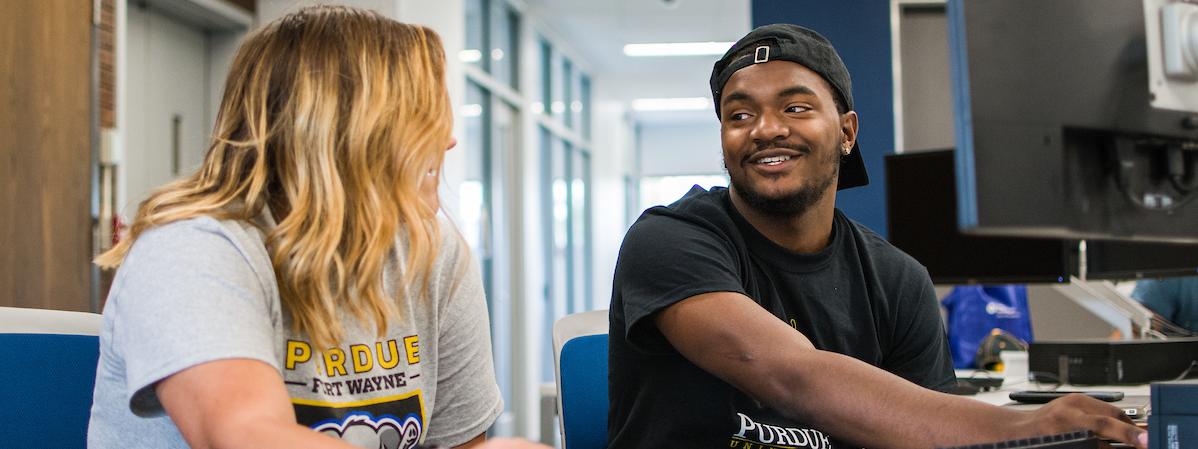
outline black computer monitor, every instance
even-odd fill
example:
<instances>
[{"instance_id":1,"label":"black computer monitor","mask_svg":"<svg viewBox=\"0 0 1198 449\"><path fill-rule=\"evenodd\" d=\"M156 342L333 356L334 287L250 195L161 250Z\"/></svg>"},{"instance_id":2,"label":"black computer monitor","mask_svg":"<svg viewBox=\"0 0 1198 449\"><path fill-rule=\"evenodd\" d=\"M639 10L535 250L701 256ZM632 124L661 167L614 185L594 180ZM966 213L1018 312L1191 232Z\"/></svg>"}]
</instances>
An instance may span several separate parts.
<instances>
[{"instance_id":1,"label":"black computer monitor","mask_svg":"<svg viewBox=\"0 0 1198 449\"><path fill-rule=\"evenodd\" d=\"M1069 283L1072 276L1078 276L1078 241L1052 238L1031 238L974 235L958 232L956 218L956 197L954 171L954 150L943 149L887 155L885 161L888 222L888 241L910 255L926 267L933 282L939 284L998 283Z\"/></svg>"},{"instance_id":2,"label":"black computer monitor","mask_svg":"<svg viewBox=\"0 0 1198 449\"><path fill-rule=\"evenodd\" d=\"M1181 244L1150 242L1116 241L1087 241L1087 278L1094 279L1127 280L1145 278L1155 278L1198 275L1198 244Z\"/></svg>"},{"instance_id":3,"label":"black computer monitor","mask_svg":"<svg viewBox=\"0 0 1198 449\"><path fill-rule=\"evenodd\" d=\"M949 0L947 7L955 115L957 221L961 232L974 235L1189 242L1198 242L1198 99L1198 82L1175 77L1162 78L1149 67L1160 50L1150 48L1164 20L1158 7L1170 0ZM1162 89L1164 82L1177 90Z\"/></svg>"},{"instance_id":4,"label":"black computer monitor","mask_svg":"<svg viewBox=\"0 0 1198 449\"><path fill-rule=\"evenodd\" d=\"M1147 277L1162 277L1198 274L1198 244L1191 244L1106 240L1086 240L1085 260L1082 264L1080 239L976 235L960 232L957 227L957 215L953 149L941 149L910 152L885 156L888 240L926 266L933 281L938 284L998 283L1068 283L1073 276L1084 276L1088 279L1126 280Z\"/></svg>"}]
</instances>

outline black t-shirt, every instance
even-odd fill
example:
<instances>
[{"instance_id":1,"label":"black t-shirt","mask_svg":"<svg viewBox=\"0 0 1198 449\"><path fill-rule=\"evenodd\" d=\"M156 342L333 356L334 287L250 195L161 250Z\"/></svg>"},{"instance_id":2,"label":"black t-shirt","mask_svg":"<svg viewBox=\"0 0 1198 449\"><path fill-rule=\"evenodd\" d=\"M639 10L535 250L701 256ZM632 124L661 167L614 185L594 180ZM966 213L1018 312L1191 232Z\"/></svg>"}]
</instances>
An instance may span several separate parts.
<instances>
[{"instance_id":1,"label":"black t-shirt","mask_svg":"<svg viewBox=\"0 0 1198 449\"><path fill-rule=\"evenodd\" d=\"M934 290L924 267L877 235L836 210L830 246L815 254L798 254L778 246L757 231L733 208L726 188L712 188L709 192L696 187L673 205L648 209L627 232L617 262L609 321L609 443L611 448L843 448L849 445L767 407L688 361L670 345L653 323L653 314L692 296L713 292L742 293L808 337L817 348L852 356L930 389L945 389L955 380Z\"/></svg>"}]
</instances>

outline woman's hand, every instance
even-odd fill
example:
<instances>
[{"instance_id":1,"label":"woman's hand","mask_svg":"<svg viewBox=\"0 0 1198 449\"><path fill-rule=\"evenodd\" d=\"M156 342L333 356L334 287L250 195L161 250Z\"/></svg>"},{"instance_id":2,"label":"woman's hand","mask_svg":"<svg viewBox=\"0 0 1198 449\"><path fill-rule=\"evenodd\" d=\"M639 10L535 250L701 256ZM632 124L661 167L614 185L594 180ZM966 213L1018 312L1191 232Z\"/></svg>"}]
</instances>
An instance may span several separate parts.
<instances>
[{"instance_id":1,"label":"woman's hand","mask_svg":"<svg viewBox=\"0 0 1198 449\"><path fill-rule=\"evenodd\" d=\"M498 438L496 439L489 439L478 449L549 449L549 447L544 445L534 443L521 439Z\"/></svg>"}]
</instances>

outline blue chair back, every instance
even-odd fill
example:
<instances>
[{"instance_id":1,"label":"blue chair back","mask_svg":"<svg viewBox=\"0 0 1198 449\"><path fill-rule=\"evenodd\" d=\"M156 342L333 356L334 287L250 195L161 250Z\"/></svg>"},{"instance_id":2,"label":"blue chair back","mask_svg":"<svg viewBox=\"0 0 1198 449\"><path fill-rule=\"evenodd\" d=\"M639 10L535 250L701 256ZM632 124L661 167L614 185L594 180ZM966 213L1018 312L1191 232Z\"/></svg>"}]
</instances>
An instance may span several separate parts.
<instances>
[{"instance_id":1,"label":"blue chair back","mask_svg":"<svg viewBox=\"0 0 1198 449\"><path fill-rule=\"evenodd\" d=\"M0 446L18 448L85 448L87 431L99 352L98 334L100 325L100 315L86 313L0 307L0 365L7 371L0 384L0 424Z\"/></svg>"},{"instance_id":2,"label":"blue chair back","mask_svg":"<svg viewBox=\"0 0 1198 449\"><path fill-rule=\"evenodd\" d=\"M554 328L555 355L557 367L558 410L562 435L562 444L565 449L601 449L607 446L608 386L608 363L607 310L599 310L566 316L556 322Z\"/></svg>"}]
</instances>

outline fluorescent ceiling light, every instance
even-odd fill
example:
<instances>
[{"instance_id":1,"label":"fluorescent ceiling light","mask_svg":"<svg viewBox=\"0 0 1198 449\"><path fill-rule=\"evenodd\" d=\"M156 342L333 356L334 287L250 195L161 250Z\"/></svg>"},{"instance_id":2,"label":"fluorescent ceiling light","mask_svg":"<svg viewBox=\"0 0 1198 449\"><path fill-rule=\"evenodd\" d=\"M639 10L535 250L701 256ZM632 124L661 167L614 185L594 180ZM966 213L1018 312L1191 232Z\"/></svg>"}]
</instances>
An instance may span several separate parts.
<instances>
[{"instance_id":1,"label":"fluorescent ceiling light","mask_svg":"<svg viewBox=\"0 0 1198 449\"><path fill-rule=\"evenodd\" d=\"M629 44L625 45L623 50L625 55L636 57L665 56L721 55L731 48L734 42L684 42L682 43L657 43Z\"/></svg>"},{"instance_id":2,"label":"fluorescent ceiling light","mask_svg":"<svg viewBox=\"0 0 1198 449\"><path fill-rule=\"evenodd\" d=\"M687 97L683 98L644 98L632 100L632 109L638 111L682 111L701 110L713 107L712 100L704 97Z\"/></svg>"}]
</instances>

